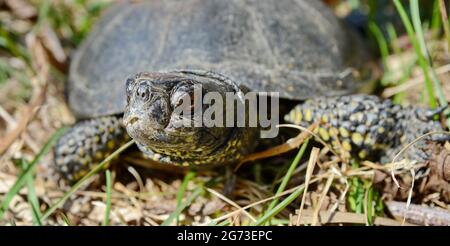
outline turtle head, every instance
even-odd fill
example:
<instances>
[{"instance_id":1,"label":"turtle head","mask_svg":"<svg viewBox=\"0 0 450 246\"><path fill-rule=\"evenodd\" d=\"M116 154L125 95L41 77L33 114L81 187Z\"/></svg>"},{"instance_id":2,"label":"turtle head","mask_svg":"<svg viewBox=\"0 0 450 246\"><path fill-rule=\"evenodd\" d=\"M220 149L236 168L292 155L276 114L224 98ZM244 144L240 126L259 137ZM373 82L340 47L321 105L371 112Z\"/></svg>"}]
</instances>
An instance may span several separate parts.
<instances>
[{"instance_id":1,"label":"turtle head","mask_svg":"<svg viewBox=\"0 0 450 246\"><path fill-rule=\"evenodd\" d=\"M141 73L126 80L127 103L124 114L124 124L128 133L137 143L140 148L145 148L158 155L166 157L167 162L191 161L196 162L210 162L209 158L221 152L221 148L226 146L227 142L234 138L238 138L235 127L226 127L220 124L208 124L203 116L209 112L215 112L215 116L224 119L223 115L226 111L224 103L217 103L215 99L224 100L226 92L235 92L239 88L233 83L228 83L216 78L202 74L183 72L155 72L151 73ZM204 98L209 92L217 97L209 104L205 102Z\"/></svg>"}]
</instances>

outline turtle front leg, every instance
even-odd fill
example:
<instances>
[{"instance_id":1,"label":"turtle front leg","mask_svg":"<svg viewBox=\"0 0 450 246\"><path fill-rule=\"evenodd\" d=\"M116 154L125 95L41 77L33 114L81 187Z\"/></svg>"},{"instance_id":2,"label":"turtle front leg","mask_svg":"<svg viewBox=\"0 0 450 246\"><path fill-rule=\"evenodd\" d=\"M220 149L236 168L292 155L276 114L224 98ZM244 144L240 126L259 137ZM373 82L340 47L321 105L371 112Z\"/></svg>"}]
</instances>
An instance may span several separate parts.
<instances>
[{"instance_id":1,"label":"turtle front leg","mask_svg":"<svg viewBox=\"0 0 450 246\"><path fill-rule=\"evenodd\" d=\"M284 117L286 121L296 124L306 126L318 121L321 122L315 132L324 140L329 143L338 152L344 151L359 159L379 160L383 163L392 161L393 157L404 147L419 137L430 132L444 131L439 122L432 119L433 111L414 107L404 107L395 104L388 100L382 100L376 96L364 95L352 95L339 97L322 97L310 100L297 106ZM429 156L426 146L427 141L445 141L449 137L441 134L426 137L419 142L409 147L402 157L419 162L426 161Z\"/></svg>"},{"instance_id":2,"label":"turtle front leg","mask_svg":"<svg viewBox=\"0 0 450 246\"><path fill-rule=\"evenodd\" d=\"M129 138L122 124L122 118L118 116L106 116L88 120L84 120L77 123L62 136L58 141L54 150L54 159L57 170L70 182L76 181L86 174L93 165L97 164L119 147Z\"/></svg>"}]
</instances>

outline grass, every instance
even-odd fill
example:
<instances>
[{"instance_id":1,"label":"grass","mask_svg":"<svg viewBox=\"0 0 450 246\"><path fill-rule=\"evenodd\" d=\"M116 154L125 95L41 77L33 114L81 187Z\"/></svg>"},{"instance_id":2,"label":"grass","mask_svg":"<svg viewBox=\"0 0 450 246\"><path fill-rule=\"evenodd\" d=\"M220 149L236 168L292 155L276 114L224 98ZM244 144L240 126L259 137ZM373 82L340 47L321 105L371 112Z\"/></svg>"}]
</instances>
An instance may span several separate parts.
<instances>
[{"instance_id":1,"label":"grass","mask_svg":"<svg viewBox=\"0 0 450 246\"><path fill-rule=\"evenodd\" d=\"M110 219L111 201L111 195L112 187L111 172L108 170L107 169L105 173L106 179L106 203L105 214L105 218L103 224L104 225L106 226L110 224Z\"/></svg>"},{"instance_id":2,"label":"grass","mask_svg":"<svg viewBox=\"0 0 450 246\"><path fill-rule=\"evenodd\" d=\"M412 18L414 25L415 30L419 45L423 56L426 61L428 71L430 72L430 76L440 104L442 106L448 106L448 104L444 94L444 92L441 86L441 83L438 78L435 70L433 66L433 62L430 56L426 43L422 27L422 23L420 17L420 13L418 0L411 0L411 8ZM450 109L446 109L444 113L447 119L447 126L450 126Z\"/></svg>"},{"instance_id":3,"label":"grass","mask_svg":"<svg viewBox=\"0 0 450 246\"><path fill-rule=\"evenodd\" d=\"M439 14L441 15L441 19L440 19L437 17L436 19L442 20L439 22L444 24L443 25L445 35L447 42L447 47L450 48L450 24L449 24L447 11L444 0L438 0L437 2L436 0L436 5L438 5L437 9L439 10ZM438 15L436 12L436 16Z\"/></svg>"},{"instance_id":4,"label":"grass","mask_svg":"<svg viewBox=\"0 0 450 246\"><path fill-rule=\"evenodd\" d=\"M39 201L35 191L34 184L33 174L34 170L30 170L30 171L27 175L27 185L28 193L27 195L30 206L32 210L33 220L33 224L40 225L42 225L42 221L40 220L41 214ZM22 158L21 160L22 166L24 170L30 165L27 161Z\"/></svg>"},{"instance_id":5,"label":"grass","mask_svg":"<svg viewBox=\"0 0 450 246\"><path fill-rule=\"evenodd\" d=\"M363 213L364 211L364 196L365 192L362 181L357 177L352 177L350 183L350 191L348 197L348 203L350 211L352 211L358 213ZM355 169L359 168L359 163L353 160L352 164L352 168Z\"/></svg>"},{"instance_id":6,"label":"grass","mask_svg":"<svg viewBox=\"0 0 450 246\"><path fill-rule=\"evenodd\" d=\"M385 69L385 74L389 74L389 69L388 62L387 60L389 55L389 51L388 44L381 30L375 22L369 22L369 29L374 36L378 44L382 60L384 70ZM381 81L383 85L387 85L387 82L383 80Z\"/></svg>"},{"instance_id":7,"label":"grass","mask_svg":"<svg viewBox=\"0 0 450 246\"><path fill-rule=\"evenodd\" d=\"M170 215L166 220L165 219L161 225L162 226L166 226L171 225L173 221L177 218L178 218L182 211L188 207L190 205L191 205L194 200L203 193L204 193L204 188L201 186L199 186L193 190L191 195L187 197L186 201L182 202L179 206L177 206L174 212L170 214Z\"/></svg>"},{"instance_id":8,"label":"grass","mask_svg":"<svg viewBox=\"0 0 450 246\"><path fill-rule=\"evenodd\" d=\"M300 148L300 149L289 167L289 168L283 178L283 179L276 192L275 195L279 195L280 194L284 191L292 176L292 175L303 156L305 152L309 142L309 139L306 139L305 141ZM280 199L276 198L270 204L265 211L269 212L273 210L273 209L277 204L279 200Z\"/></svg>"},{"instance_id":9,"label":"grass","mask_svg":"<svg viewBox=\"0 0 450 246\"><path fill-rule=\"evenodd\" d=\"M304 185L300 186L298 189L287 197L281 202L273 208L269 210L265 211L265 212L262 217L257 220L256 222L251 224L251 225L256 226L260 226L265 224L289 205L303 193L304 189Z\"/></svg>"},{"instance_id":10,"label":"grass","mask_svg":"<svg viewBox=\"0 0 450 246\"><path fill-rule=\"evenodd\" d=\"M73 194L91 177L96 174L101 170L105 169L110 162L115 158L122 152L135 143L134 140L130 140L129 142L123 145L107 157L101 162L95 166L84 176L71 187L69 191L68 191L42 215L41 220L45 220L46 219Z\"/></svg>"},{"instance_id":11,"label":"grass","mask_svg":"<svg viewBox=\"0 0 450 246\"><path fill-rule=\"evenodd\" d=\"M429 101L429 106L432 108L436 108L437 105L435 99L433 86L429 74L429 65L426 61L423 55L416 36L415 31L407 14L404 7L399 0L394 0L394 3L401 18L405 27L411 42L418 57L418 61L423 73L425 80L426 89L428 93ZM418 29L421 30L421 25Z\"/></svg>"},{"instance_id":12,"label":"grass","mask_svg":"<svg viewBox=\"0 0 450 246\"><path fill-rule=\"evenodd\" d=\"M73 224L64 213L60 212L59 214L63 220L66 226L73 226Z\"/></svg>"},{"instance_id":13,"label":"grass","mask_svg":"<svg viewBox=\"0 0 450 246\"><path fill-rule=\"evenodd\" d=\"M33 160L22 172L18 177L18 178L7 194L4 197L1 203L0 212L0 219L3 218L4 213L8 208L9 204L14 196L18 194L21 189L29 179L32 171L42 158L46 154L48 153L55 143L66 130L66 128L62 128L58 131L57 131L43 147Z\"/></svg>"},{"instance_id":14,"label":"grass","mask_svg":"<svg viewBox=\"0 0 450 246\"><path fill-rule=\"evenodd\" d=\"M418 64L422 71L425 81L425 86L428 97L428 105L432 108L437 108L436 98L441 106L448 106L444 91L442 87L433 65L433 61L429 53L424 34L424 26L421 20L419 0L410 0L409 3L411 16L409 16L402 2L398 0L394 0L393 2L403 23L416 55ZM375 22L369 22L369 29L374 36L379 48L382 59L386 72L382 80L384 86L388 85L390 81L389 76L390 72L387 63L387 58L390 54L387 42L382 32ZM409 77L412 66L408 65L407 66L403 65L403 76L398 83L402 83ZM390 23L387 26L388 34L393 43L398 38L395 30ZM446 125L450 127L450 109L446 109L444 113L446 118ZM437 23L436 11L434 11L432 22L432 27L439 27ZM394 101L397 103L402 103L403 95L394 95ZM399 55L401 52L397 46L391 46L395 54ZM438 0L436 0L434 5L443 8L438 4ZM444 21L444 31L446 24L448 27L448 21Z\"/></svg>"},{"instance_id":15,"label":"grass","mask_svg":"<svg viewBox=\"0 0 450 246\"><path fill-rule=\"evenodd\" d=\"M196 173L193 171L189 171L185 176L182 183L180 187L180 189L177 195L176 202L176 207L179 209L182 203L182 200L185 195L189 181L190 181L195 177ZM177 226L179 222L179 219L177 215L176 220Z\"/></svg>"}]
</instances>

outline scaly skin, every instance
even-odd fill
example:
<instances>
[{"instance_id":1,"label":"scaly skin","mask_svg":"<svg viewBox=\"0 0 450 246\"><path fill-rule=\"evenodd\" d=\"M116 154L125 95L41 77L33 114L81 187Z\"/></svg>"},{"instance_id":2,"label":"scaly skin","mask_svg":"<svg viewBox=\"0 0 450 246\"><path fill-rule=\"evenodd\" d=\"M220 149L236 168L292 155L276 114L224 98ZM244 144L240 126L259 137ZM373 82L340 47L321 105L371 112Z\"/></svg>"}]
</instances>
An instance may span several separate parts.
<instances>
[{"instance_id":1,"label":"scaly skin","mask_svg":"<svg viewBox=\"0 0 450 246\"><path fill-rule=\"evenodd\" d=\"M100 162L120 146L126 142L129 138L122 124L122 118L118 116L107 116L78 122L59 139L54 150L54 156L56 167L66 180L73 181L80 179L83 175L87 173L92 166Z\"/></svg>"},{"instance_id":2,"label":"scaly skin","mask_svg":"<svg viewBox=\"0 0 450 246\"><path fill-rule=\"evenodd\" d=\"M319 121L319 126L316 130L321 139L331 144L334 149L339 152L343 150L350 153L353 158L377 160L381 158L382 162L389 162L400 149L424 134L443 130L439 122L432 120L434 111L411 107L404 107L394 104L389 100L382 100L376 96L364 95L352 95L339 97L321 97L307 101L302 104L298 105L285 116L285 120L294 124L307 126L314 122ZM406 153L407 158L421 162L428 159L428 154L423 148L427 140L438 140L446 137L439 134L426 138L412 146Z\"/></svg>"},{"instance_id":3,"label":"scaly skin","mask_svg":"<svg viewBox=\"0 0 450 246\"><path fill-rule=\"evenodd\" d=\"M433 121L432 116L437 112L411 107L404 107L394 104L389 100L382 100L375 96L363 95L337 97L321 97L307 101L294 107L285 117L286 122L306 126L318 121L321 123L315 132L338 152L344 151L359 159L380 160L387 163L403 147L418 137L429 132L443 130L439 122ZM255 128L237 128L231 131L221 128L212 129L200 128L170 128L170 124L164 121L156 122L151 120L161 120L163 114L167 113L166 120L173 120L165 105L158 107L157 95L135 98L139 85L163 86L167 83L184 83L186 77L191 81L205 77L224 84L225 78L206 73L180 72L168 74L159 73L138 75L129 82L129 103L125 111L125 122L134 122L127 131L136 141L139 148L148 158L167 164L191 166L221 165L239 162L247 154L252 152L258 141ZM55 160L58 168L67 180L78 180L93 164L98 163L127 140L128 136L122 123L122 118L117 116L108 116L79 122L60 139L55 149ZM428 154L424 148L426 141L421 141L407 150L406 157L420 162L428 159ZM426 140L443 140L444 135L436 135ZM157 93L163 93L160 97L168 96L160 89ZM139 116L138 124L131 119ZM211 136L204 131L210 131Z\"/></svg>"}]
</instances>

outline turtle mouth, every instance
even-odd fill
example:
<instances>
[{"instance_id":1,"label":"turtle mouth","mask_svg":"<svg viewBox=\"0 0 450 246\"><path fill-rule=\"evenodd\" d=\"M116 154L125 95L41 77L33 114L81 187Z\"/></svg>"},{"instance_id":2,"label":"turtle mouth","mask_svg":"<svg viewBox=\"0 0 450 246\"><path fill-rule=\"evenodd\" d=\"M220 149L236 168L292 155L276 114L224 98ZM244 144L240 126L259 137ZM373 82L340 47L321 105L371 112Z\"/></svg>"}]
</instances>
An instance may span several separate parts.
<instances>
[{"instance_id":1,"label":"turtle mouth","mask_svg":"<svg viewBox=\"0 0 450 246\"><path fill-rule=\"evenodd\" d=\"M139 142L146 142L150 141L154 142L168 140L161 136L167 135L166 130L170 123L170 117L165 116L164 114L160 113L158 119L155 115L149 114L145 114L134 112L130 113L126 113L124 118L123 123L127 131L131 137L135 139Z\"/></svg>"},{"instance_id":2,"label":"turtle mouth","mask_svg":"<svg viewBox=\"0 0 450 246\"><path fill-rule=\"evenodd\" d=\"M124 123L125 127L129 127L133 125L140 120L137 116L129 116L131 117L124 118L123 122L124 120Z\"/></svg>"}]
</instances>

